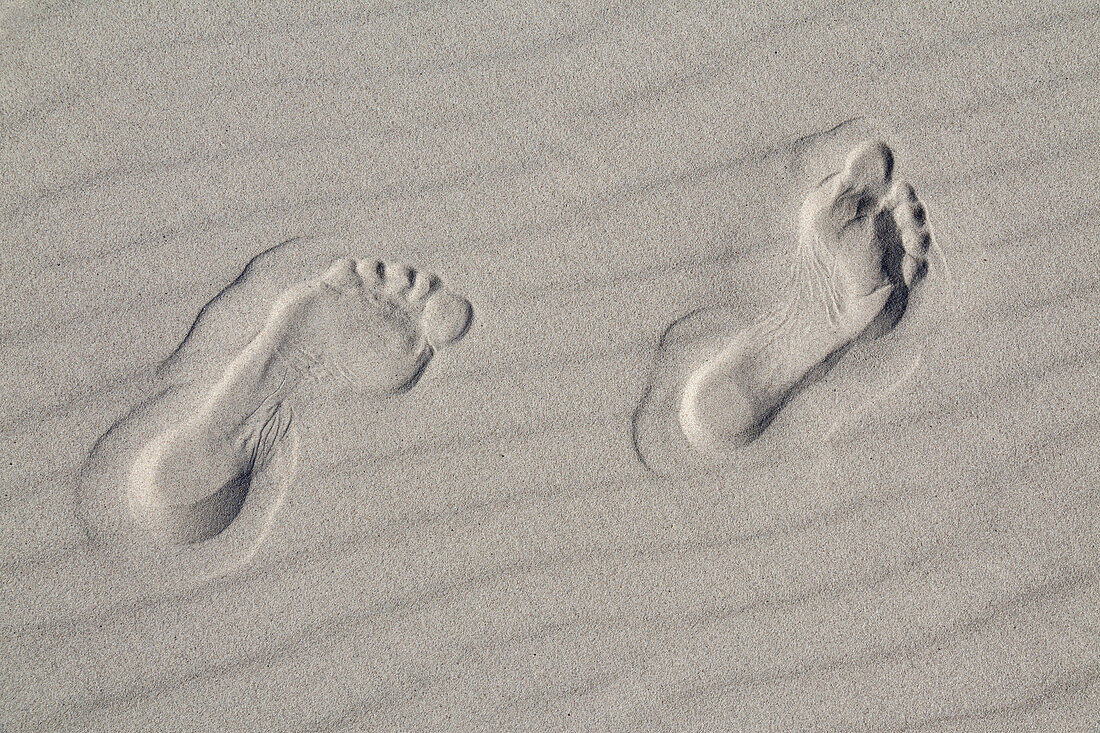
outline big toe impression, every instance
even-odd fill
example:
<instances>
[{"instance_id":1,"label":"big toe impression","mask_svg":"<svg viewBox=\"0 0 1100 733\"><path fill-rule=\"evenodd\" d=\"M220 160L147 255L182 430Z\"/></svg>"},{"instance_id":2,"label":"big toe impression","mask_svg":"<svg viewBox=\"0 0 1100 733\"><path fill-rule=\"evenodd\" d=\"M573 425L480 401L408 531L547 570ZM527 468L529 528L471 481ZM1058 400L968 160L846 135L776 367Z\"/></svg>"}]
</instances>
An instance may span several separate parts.
<instances>
[{"instance_id":1,"label":"big toe impression","mask_svg":"<svg viewBox=\"0 0 1100 733\"><path fill-rule=\"evenodd\" d=\"M844 176L851 185L858 188L873 188L885 186L890 180L893 174L894 160L893 152L886 143L876 140L868 140L856 146L849 154L846 159L844 171Z\"/></svg>"},{"instance_id":2,"label":"big toe impression","mask_svg":"<svg viewBox=\"0 0 1100 733\"><path fill-rule=\"evenodd\" d=\"M421 323L424 335L430 344L437 347L452 343L462 338L468 330L472 320L472 307L468 300L447 290L438 290L430 297L424 307Z\"/></svg>"},{"instance_id":3,"label":"big toe impression","mask_svg":"<svg viewBox=\"0 0 1100 733\"><path fill-rule=\"evenodd\" d=\"M332 287L341 290L348 290L361 286L362 281L356 269L356 262L349 258L342 258L333 262L329 268L321 277L323 281Z\"/></svg>"}]
</instances>

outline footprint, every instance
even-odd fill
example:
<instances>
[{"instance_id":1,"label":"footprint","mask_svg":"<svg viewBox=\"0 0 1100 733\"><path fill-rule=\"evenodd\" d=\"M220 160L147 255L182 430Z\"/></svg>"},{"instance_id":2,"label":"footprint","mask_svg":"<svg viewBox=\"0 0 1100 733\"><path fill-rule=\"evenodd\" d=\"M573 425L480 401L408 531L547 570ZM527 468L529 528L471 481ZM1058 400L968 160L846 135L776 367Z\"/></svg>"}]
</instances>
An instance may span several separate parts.
<instances>
[{"instance_id":1,"label":"footprint","mask_svg":"<svg viewBox=\"0 0 1100 733\"><path fill-rule=\"evenodd\" d=\"M883 142L867 141L850 150L841 171L827 177L806 198L799 213L797 258L791 290L775 313L722 338L713 338L721 327L674 324L662 340L662 349L672 337L694 343L694 357L680 364L678 373L660 375L651 392L664 380L669 415L660 414L659 395L646 395L635 414L635 445L642 460L657 423L675 424L679 437L696 455L732 455L757 439L796 392L825 373L859 336L885 333L900 321L912 292L924 275L931 238L923 207L909 184L893 180L894 155ZM682 353L686 345L672 345Z\"/></svg>"},{"instance_id":2,"label":"footprint","mask_svg":"<svg viewBox=\"0 0 1100 733\"><path fill-rule=\"evenodd\" d=\"M77 471L74 509L92 555L113 564L121 563L151 583L189 583L221 575L245 564L260 547L293 483L300 439L308 433L308 421L295 418L314 396L334 391L380 400L411 390L436 353L464 336L473 318L469 301L443 287L436 277L397 263L336 259L347 249L346 235L323 235L288 240L256 254L229 284L201 307L181 342L162 361L117 386L112 399L131 406L100 435ZM302 272L324 273L303 283Z\"/></svg>"},{"instance_id":3,"label":"footprint","mask_svg":"<svg viewBox=\"0 0 1100 733\"><path fill-rule=\"evenodd\" d=\"M350 392L375 397L397 394L412 388L437 350L463 337L472 318L471 306L465 299L441 288L437 279L401 265L345 259L337 260L320 276L287 289L274 302L266 322L249 344L229 363L222 376L190 414L149 441L135 460L126 487L129 511L135 521L163 541L178 544L200 542L221 533L239 513L254 473L262 467L293 423L292 397L310 380L327 380Z\"/></svg>"}]
</instances>

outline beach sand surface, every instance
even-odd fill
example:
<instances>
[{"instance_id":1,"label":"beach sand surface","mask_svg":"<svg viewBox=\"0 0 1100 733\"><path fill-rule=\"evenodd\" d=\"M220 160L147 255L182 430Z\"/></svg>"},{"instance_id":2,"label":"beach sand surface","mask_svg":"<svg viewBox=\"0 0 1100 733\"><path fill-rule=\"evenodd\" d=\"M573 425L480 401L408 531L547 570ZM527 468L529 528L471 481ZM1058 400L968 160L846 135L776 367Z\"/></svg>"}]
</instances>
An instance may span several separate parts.
<instances>
[{"instance_id":1,"label":"beach sand surface","mask_svg":"<svg viewBox=\"0 0 1100 733\"><path fill-rule=\"evenodd\" d=\"M1021 3L979 10L966 3L474 3L450 2L199 4L16 3L0 17L0 674L0 722L7 731L696 730L1091 731L1100 723L1098 602L1100 213L1100 14L1088 3ZM693 448L675 418L686 380L788 297L801 255L799 205L867 139L891 147L894 179L913 186L932 245L897 323L857 338L791 393L754 440L721 452ZM242 440L258 461L241 470L248 493L204 505L174 503L170 470L155 493L135 467L151 441L201 414L238 414L243 426L270 407L277 416L249 433L228 417L202 423L216 450ZM317 279L344 256L397 277L421 277L470 304L468 331L444 334L447 318L403 295L362 296L389 309L368 324L346 305L360 297ZM272 324L272 306L302 283L343 304L290 319L294 350ZM405 343L422 371L399 390L364 388L390 357L366 358ZM268 362L239 356L271 334L271 364L306 358L308 379L272 384ZM170 530L134 521L134 496L171 506Z\"/></svg>"}]
</instances>

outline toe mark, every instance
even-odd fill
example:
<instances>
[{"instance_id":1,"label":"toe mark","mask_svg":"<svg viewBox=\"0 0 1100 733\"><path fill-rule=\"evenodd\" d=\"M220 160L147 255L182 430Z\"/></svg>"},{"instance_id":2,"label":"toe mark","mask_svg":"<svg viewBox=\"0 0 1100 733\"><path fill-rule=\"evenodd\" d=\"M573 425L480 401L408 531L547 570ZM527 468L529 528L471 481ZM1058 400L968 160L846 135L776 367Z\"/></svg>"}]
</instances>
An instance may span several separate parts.
<instances>
[{"instance_id":1,"label":"toe mark","mask_svg":"<svg viewBox=\"0 0 1100 733\"><path fill-rule=\"evenodd\" d=\"M919 234L917 238L917 245L921 253L926 253L931 244L931 235L927 230Z\"/></svg>"}]
</instances>

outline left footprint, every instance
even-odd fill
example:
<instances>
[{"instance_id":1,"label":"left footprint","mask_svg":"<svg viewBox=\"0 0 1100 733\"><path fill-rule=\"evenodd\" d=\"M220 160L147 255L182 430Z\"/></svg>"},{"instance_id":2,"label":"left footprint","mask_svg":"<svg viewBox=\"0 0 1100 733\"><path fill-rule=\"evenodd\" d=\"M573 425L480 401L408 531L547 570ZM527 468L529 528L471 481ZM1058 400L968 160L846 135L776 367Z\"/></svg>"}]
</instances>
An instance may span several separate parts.
<instances>
[{"instance_id":1,"label":"left footprint","mask_svg":"<svg viewBox=\"0 0 1100 733\"><path fill-rule=\"evenodd\" d=\"M212 539L237 518L256 476L288 435L305 386L320 380L375 400L402 393L414 385L438 350L462 338L471 323L472 309L468 300L442 287L438 278L401 264L344 258L334 262L322 275L287 288L276 298L259 332L232 358L215 384L188 404L174 406L175 417L139 449L123 482L122 498L130 520L162 543L181 545Z\"/></svg>"}]
</instances>

